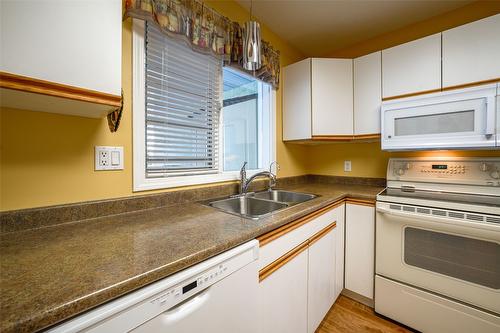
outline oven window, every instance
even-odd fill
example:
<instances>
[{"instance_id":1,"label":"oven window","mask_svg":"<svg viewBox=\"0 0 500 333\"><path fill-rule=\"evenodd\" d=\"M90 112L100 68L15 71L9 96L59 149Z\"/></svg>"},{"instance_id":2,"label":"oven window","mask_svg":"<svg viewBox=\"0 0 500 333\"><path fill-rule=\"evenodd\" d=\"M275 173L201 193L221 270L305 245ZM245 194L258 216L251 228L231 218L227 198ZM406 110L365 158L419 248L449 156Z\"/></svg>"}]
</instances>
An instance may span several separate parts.
<instances>
[{"instance_id":1,"label":"oven window","mask_svg":"<svg viewBox=\"0 0 500 333\"><path fill-rule=\"evenodd\" d=\"M455 133L470 132L474 131L474 110L468 110L464 111L436 114L418 116L395 118L395 136L416 135L434 134L447 133Z\"/></svg>"},{"instance_id":2,"label":"oven window","mask_svg":"<svg viewBox=\"0 0 500 333\"><path fill-rule=\"evenodd\" d=\"M404 260L406 264L466 281L494 289L499 289L500 285L500 245L494 242L485 241L426 230L407 227L404 231Z\"/></svg>"}]
</instances>

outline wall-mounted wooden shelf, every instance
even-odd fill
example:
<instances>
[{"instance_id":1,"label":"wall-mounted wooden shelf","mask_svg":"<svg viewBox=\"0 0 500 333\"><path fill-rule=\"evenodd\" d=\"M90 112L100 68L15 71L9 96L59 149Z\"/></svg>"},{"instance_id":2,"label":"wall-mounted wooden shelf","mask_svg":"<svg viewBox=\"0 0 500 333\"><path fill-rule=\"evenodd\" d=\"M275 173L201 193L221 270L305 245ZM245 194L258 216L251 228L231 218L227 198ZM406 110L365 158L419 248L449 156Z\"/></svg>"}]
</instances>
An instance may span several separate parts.
<instances>
[{"instance_id":1,"label":"wall-mounted wooden shelf","mask_svg":"<svg viewBox=\"0 0 500 333\"><path fill-rule=\"evenodd\" d=\"M55 113L92 118L101 118L106 116L110 112L115 110L121 106L121 96L114 95L91 90L38 79L4 72L0 72L0 106L3 107L27 110Z\"/></svg>"}]
</instances>

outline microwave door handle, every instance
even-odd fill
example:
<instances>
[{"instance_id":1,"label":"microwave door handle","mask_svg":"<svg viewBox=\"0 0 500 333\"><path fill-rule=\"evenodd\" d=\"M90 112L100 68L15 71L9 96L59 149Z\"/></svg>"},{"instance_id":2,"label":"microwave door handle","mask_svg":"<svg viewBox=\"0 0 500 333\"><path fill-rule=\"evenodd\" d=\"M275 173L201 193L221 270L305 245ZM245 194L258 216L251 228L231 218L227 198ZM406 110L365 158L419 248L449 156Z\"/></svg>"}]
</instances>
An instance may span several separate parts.
<instances>
[{"instance_id":1,"label":"microwave door handle","mask_svg":"<svg viewBox=\"0 0 500 333\"><path fill-rule=\"evenodd\" d=\"M489 139L495 134L495 101L494 97L488 97L486 103L486 125L485 136L488 140Z\"/></svg>"}]
</instances>

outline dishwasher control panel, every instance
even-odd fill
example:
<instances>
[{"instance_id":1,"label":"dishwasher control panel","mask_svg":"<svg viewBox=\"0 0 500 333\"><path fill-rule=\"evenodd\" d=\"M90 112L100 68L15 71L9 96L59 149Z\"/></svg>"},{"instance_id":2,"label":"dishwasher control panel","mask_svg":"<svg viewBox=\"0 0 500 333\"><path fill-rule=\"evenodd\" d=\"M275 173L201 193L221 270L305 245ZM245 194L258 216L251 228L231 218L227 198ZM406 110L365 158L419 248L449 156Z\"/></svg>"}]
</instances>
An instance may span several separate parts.
<instances>
[{"instance_id":1,"label":"dishwasher control panel","mask_svg":"<svg viewBox=\"0 0 500 333\"><path fill-rule=\"evenodd\" d=\"M201 291L216 282L222 279L231 273L228 271L228 267L225 263L221 263L202 273L169 289L149 301L153 304L157 304L171 306Z\"/></svg>"}]
</instances>

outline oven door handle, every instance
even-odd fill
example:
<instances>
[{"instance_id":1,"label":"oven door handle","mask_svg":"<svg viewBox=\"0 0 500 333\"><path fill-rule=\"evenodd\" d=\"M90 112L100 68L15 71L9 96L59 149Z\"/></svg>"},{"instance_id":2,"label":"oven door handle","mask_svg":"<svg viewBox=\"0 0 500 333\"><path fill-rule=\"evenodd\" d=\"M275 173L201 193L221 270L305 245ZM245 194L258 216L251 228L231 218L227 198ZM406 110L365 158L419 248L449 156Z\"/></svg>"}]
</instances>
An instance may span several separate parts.
<instances>
[{"instance_id":1,"label":"oven door handle","mask_svg":"<svg viewBox=\"0 0 500 333\"><path fill-rule=\"evenodd\" d=\"M405 213L403 212L391 210L384 207L377 207L376 211L382 214L384 214L402 217L409 218L414 218L425 221L432 222L444 223L449 225L480 229L499 232L500 230L500 224L496 225L488 223L477 222L471 221L466 221L456 220L452 218L447 217L435 216L431 216L420 214ZM417 220L414 224L418 224Z\"/></svg>"}]
</instances>

